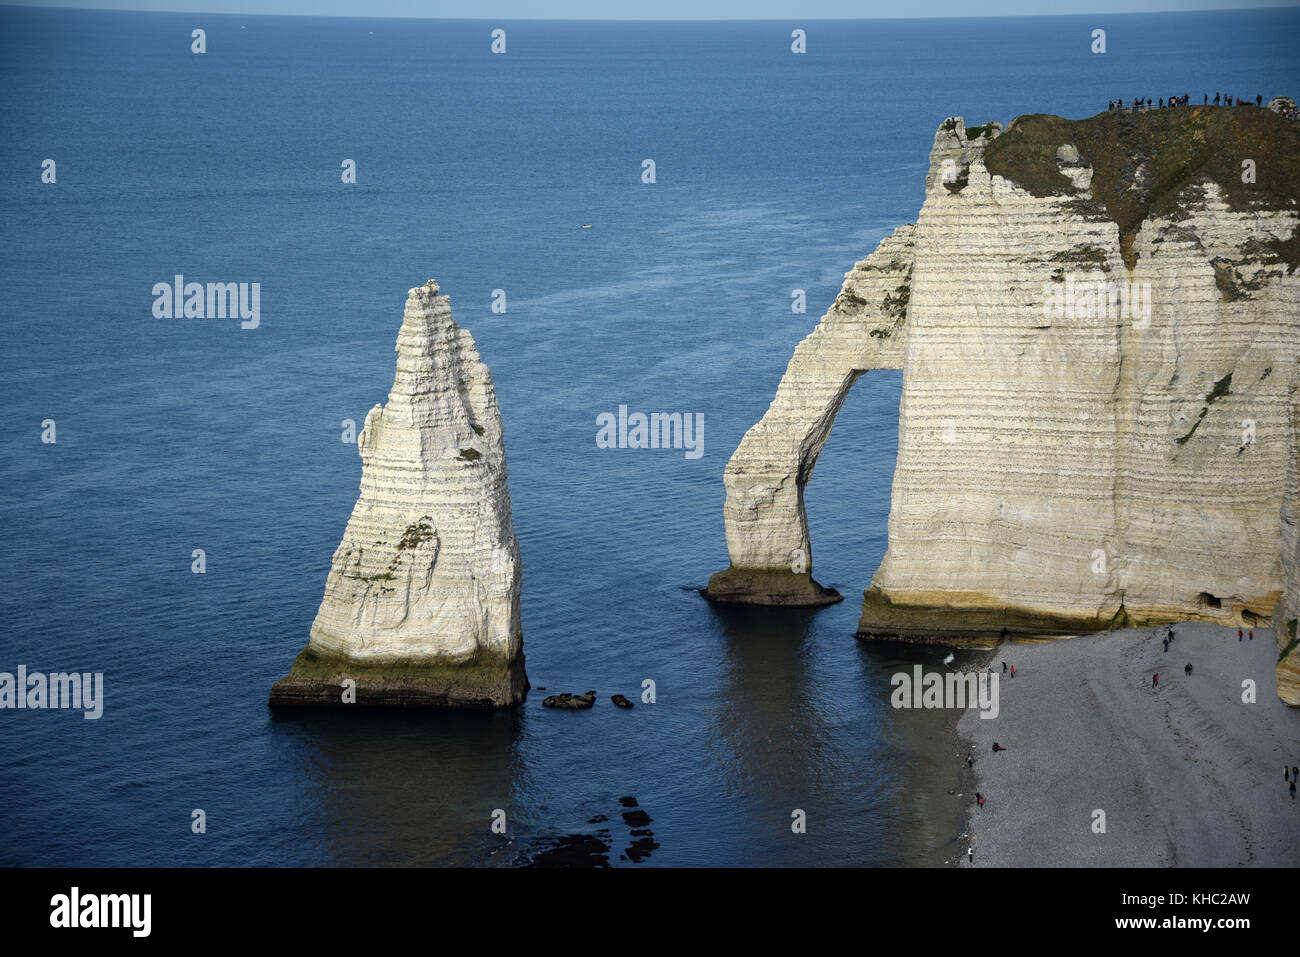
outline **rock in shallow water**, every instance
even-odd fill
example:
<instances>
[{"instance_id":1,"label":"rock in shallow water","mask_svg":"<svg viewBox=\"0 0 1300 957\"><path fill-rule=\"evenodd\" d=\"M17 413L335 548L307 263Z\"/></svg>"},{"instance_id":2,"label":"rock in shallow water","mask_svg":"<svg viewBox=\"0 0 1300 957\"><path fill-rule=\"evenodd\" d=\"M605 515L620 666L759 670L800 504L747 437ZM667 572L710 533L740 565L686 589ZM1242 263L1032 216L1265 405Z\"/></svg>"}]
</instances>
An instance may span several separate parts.
<instances>
[{"instance_id":1,"label":"rock in shallow water","mask_svg":"<svg viewBox=\"0 0 1300 957\"><path fill-rule=\"evenodd\" d=\"M573 710L581 710L593 707L596 699L596 691L590 691L584 694L577 695L570 693L564 693L546 697L543 702L543 707Z\"/></svg>"},{"instance_id":2,"label":"rock in shallow water","mask_svg":"<svg viewBox=\"0 0 1300 957\"><path fill-rule=\"evenodd\" d=\"M448 298L433 280L409 292L397 345L397 371L387 404L371 409L357 443L363 463L360 494L332 563L323 598L306 647L271 692L271 706L317 705L458 708L499 708L519 703L527 689L520 617L520 559L511 517L501 422L491 376L470 335L453 321Z\"/></svg>"}]
</instances>

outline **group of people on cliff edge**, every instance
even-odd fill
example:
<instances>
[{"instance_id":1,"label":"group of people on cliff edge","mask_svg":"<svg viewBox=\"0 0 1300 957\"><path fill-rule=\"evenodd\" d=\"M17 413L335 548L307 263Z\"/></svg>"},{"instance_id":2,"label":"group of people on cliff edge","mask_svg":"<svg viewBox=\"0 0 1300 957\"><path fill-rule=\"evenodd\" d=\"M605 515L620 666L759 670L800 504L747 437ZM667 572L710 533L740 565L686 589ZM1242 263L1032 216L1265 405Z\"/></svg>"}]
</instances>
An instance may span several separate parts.
<instances>
[{"instance_id":1,"label":"group of people on cliff edge","mask_svg":"<svg viewBox=\"0 0 1300 957\"><path fill-rule=\"evenodd\" d=\"M1135 112L1188 105L1191 100L1190 94L1185 93L1181 96L1160 97L1154 102L1148 97L1133 98L1127 106L1123 98L1108 102L1108 111L1125 110ZM1212 105L1237 106L1251 106L1250 100L1232 96L1225 93L1216 92ZM1203 95L1203 105L1211 105L1208 92ZM1262 107L1262 95L1257 94L1254 105Z\"/></svg>"}]
</instances>

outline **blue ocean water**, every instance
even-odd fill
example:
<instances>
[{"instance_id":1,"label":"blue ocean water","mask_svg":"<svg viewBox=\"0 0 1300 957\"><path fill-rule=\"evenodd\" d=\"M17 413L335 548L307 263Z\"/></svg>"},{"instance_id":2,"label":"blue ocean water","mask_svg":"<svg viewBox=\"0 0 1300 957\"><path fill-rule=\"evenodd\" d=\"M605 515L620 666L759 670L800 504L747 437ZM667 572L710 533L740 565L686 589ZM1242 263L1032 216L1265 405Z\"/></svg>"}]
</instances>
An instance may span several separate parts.
<instances>
[{"instance_id":1,"label":"blue ocean water","mask_svg":"<svg viewBox=\"0 0 1300 957\"><path fill-rule=\"evenodd\" d=\"M722 469L741 436L764 412L792 350L834 298L845 270L919 210L933 131L950 114L974 124L1036 111L1089 116L1117 96L1300 93L1299 10L1119 16L785 23L470 22L111 13L0 7L0 529L0 669L104 671L104 717L56 711L0 711L0 865L516 864L568 835L589 835L615 865L936 864L951 856L961 824L955 761L942 718L888 708L888 675L944 652L854 641L859 595L884 552L900 377L872 372L851 393L808 491L818 579L848 598L817 612L713 607L693 591L725 564ZM545 712L535 691L516 713L271 715L266 693L303 645L358 486L361 460L340 432L388 395L405 290L435 276L493 372L504 422L514 519L524 561L523 619L529 678L550 691L599 689L603 703L588 713ZM596 448L596 415L618 408L704 413L704 455ZM191 280L260 282L262 321L155 319L151 288L179 273ZM657 703L618 712L607 694L638 695L644 678L656 681ZM652 818L634 836L623 796ZM507 811L509 838L490 833L494 809ZM507 30L507 54L490 54L490 30ZM807 30L808 54L790 54L793 28ZM1107 30L1107 54L1090 53L1092 29ZM794 288L807 290L808 314L790 312ZM206 30L207 53L191 54L192 29ZM807 812L807 834L791 833L792 810ZM357 183L340 182L342 160L356 160ZM56 160L57 183L40 182L43 159ZM506 290L507 313L492 313L492 290ZM656 183L641 183L643 159L656 161ZM206 551L206 575L190 572L196 548ZM193 810L206 812L207 833L191 833ZM56 421L57 443L40 442L45 419Z\"/></svg>"}]
</instances>

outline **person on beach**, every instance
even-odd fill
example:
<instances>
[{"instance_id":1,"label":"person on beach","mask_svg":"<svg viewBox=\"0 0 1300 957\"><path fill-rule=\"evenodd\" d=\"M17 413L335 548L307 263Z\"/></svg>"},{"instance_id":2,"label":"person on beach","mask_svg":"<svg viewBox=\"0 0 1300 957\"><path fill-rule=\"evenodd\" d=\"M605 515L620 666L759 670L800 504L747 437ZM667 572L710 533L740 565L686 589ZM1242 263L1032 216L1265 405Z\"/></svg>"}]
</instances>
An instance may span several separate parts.
<instances>
[{"instance_id":1,"label":"person on beach","mask_svg":"<svg viewBox=\"0 0 1300 957\"><path fill-rule=\"evenodd\" d=\"M977 792L976 799L977 797L977 803L980 808L982 808L984 803L984 799L981 792Z\"/></svg>"},{"instance_id":2,"label":"person on beach","mask_svg":"<svg viewBox=\"0 0 1300 957\"><path fill-rule=\"evenodd\" d=\"M1192 672L1193 668L1192 664L1190 662L1185 665L1185 674L1189 676Z\"/></svg>"},{"instance_id":3,"label":"person on beach","mask_svg":"<svg viewBox=\"0 0 1300 957\"><path fill-rule=\"evenodd\" d=\"M1238 629L1238 635L1239 641L1240 643L1243 639L1243 632L1241 628Z\"/></svg>"},{"instance_id":4,"label":"person on beach","mask_svg":"<svg viewBox=\"0 0 1300 957\"><path fill-rule=\"evenodd\" d=\"M968 847L968 861L973 864L973 845Z\"/></svg>"},{"instance_id":5,"label":"person on beach","mask_svg":"<svg viewBox=\"0 0 1300 957\"><path fill-rule=\"evenodd\" d=\"M1158 673L1154 673L1152 680L1152 689L1156 688L1158 684Z\"/></svg>"},{"instance_id":6,"label":"person on beach","mask_svg":"<svg viewBox=\"0 0 1300 957\"><path fill-rule=\"evenodd\" d=\"M1000 743L994 742L992 746L992 751L995 752L1008 750L1004 747L1000 746Z\"/></svg>"},{"instance_id":7,"label":"person on beach","mask_svg":"<svg viewBox=\"0 0 1300 957\"><path fill-rule=\"evenodd\" d=\"M1006 664L1005 659L1002 663L1002 674L1006 674L1008 670L1007 662Z\"/></svg>"},{"instance_id":8,"label":"person on beach","mask_svg":"<svg viewBox=\"0 0 1300 957\"><path fill-rule=\"evenodd\" d=\"M1168 640L1171 644L1175 637L1174 631L1171 625L1168 628Z\"/></svg>"},{"instance_id":9,"label":"person on beach","mask_svg":"<svg viewBox=\"0 0 1300 957\"><path fill-rule=\"evenodd\" d=\"M968 769L973 768L973 757L969 756L968 755L967 760Z\"/></svg>"},{"instance_id":10,"label":"person on beach","mask_svg":"<svg viewBox=\"0 0 1300 957\"><path fill-rule=\"evenodd\" d=\"M1289 788L1291 798L1294 802L1296 793L1296 782L1292 781Z\"/></svg>"},{"instance_id":11,"label":"person on beach","mask_svg":"<svg viewBox=\"0 0 1300 957\"><path fill-rule=\"evenodd\" d=\"M1015 667L1011 665L1010 672L1010 677L1013 678L1015 677Z\"/></svg>"},{"instance_id":12,"label":"person on beach","mask_svg":"<svg viewBox=\"0 0 1300 957\"><path fill-rule=\"evenodd\" d=\"M1253 641L1253 629L1248 632L1248 640L1249 640Z\"/></svg>"},{"instance_id":13,"label":"person on beach","mask_svg":"<svg viewBox=\"0 0 1300 957\"><path fill-rule=\"evenodd\" d=\"M1168 647L1168 639L1166 638L1162 641L1163 646L1163 650L1167 653Z\"/></svg>"},{"instance_id":14,"label":"person on beach","mask_svg":"<svg viewBox=\"0 0 1300 957\"><path fill-rule=\"evenodd\" d=\"M1292 776L1293 780L1300 779L1300 770L1297 766L1293 765L1291 771L1292 769Z\"/></svg>"}]
</instances>

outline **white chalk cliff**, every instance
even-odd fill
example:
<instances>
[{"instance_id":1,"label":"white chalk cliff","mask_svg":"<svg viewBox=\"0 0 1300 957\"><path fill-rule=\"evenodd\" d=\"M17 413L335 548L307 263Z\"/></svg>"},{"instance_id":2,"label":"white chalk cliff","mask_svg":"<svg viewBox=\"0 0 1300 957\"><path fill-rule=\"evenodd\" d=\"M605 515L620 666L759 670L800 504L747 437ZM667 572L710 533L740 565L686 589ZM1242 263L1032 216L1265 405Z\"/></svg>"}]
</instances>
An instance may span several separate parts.
<instances>
[{"instance_id":1,"label":"white chalk cliff","mask_svg":"<svg viewBox=\"0 0 1300 957\"><path fill-rule=\"evenodd\" d=\"M1282 515L1282 558L1284 581L1284 592L1273 612L1273 625L1277 638L1279 657L1277 676L1279 694L1288 704L1300 706L1300 385L1291 392L1291 456L1286 481Z\"/></svg>"},{"instance_id":2,"label":"white chalk cliff","mask_svg":"<svg viewBox=\"0 0 1300 957\"><path fill-rule=\"evenodd\" d=\"M1295 603L1294 393L1300 373L1300 276L1297 265L1297 125L1270 111L1246 107L1108 115L1075 122L1037 115L968 132L960 117L944 121L935 138L923 207L914 226L902 226L849 274L835 303L795 352L766 416L746 434L725 470L728 568L712 578L706 594L720 601L813 605L832 599L814 581L803 492L844 396L857 378L872 369L902 368L903 382L887 551L865 594L859 635L926 641L985 639L1007 634L1071 634L1119 625L1192 619L1267 624L1286 586ZM1283 566L1283 504L1290 518L1288 571ZM1242 159L1252 159L1259 182L1244 183Z\"/></svg>"},{"instance_id":3,"label":"white chalk cliff","mask_svg":"<svg viewBox=\"0 0 1300 957\"><path fill-rule=\"evenodd\" d=\"M512 524L501 422L491 376L470 335L453 321L448 298L433 280L409 292L397 345L396 377L386 405L373 407L357 440L363 464L360 494L333 562L307 647L271 692L272 705L347 704L345 679L355 681L355 704L418 707L503 707L518 703L526 690L520 614L520 558Z\"/></svg>"}]
</instances>

